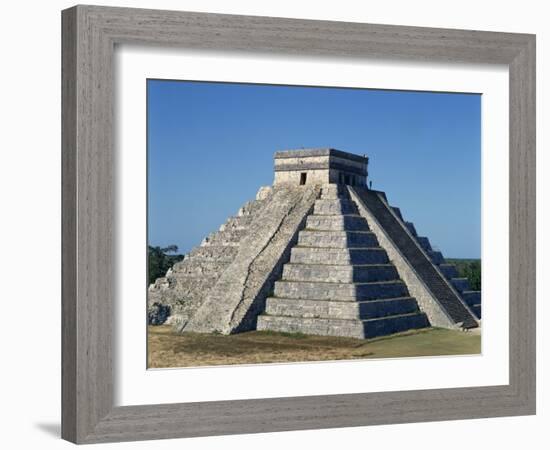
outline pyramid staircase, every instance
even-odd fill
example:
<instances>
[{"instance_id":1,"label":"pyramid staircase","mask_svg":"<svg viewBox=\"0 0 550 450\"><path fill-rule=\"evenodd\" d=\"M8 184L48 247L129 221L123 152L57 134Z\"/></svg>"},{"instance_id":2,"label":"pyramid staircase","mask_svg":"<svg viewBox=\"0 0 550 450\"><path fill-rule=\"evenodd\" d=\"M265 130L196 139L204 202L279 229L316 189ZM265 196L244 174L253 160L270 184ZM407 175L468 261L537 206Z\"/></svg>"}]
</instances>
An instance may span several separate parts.
<instances>
[{"instance_id":1,"label":"pyramid staircase","mask_svg":"<svg viewBox=\"0 0 550 450\"><path fill-rule=\"evenodd\" d=\"M481 291L477 291L473 290L467 278L460 277L457 269L454 264L447 263L441 252L433 248L427 237L419 236L413 223L404 220L399 208L393 207L394 212L405 224L412 236L413 236L446 278L451 282L454 287L459 293L461 297L470 308L477 318L481 320Z\"/></svg>"},{"instance_id":2,"label":"pyramid staircase","mask_svg":"<svg viewBox=\"0 0 550 450\"><path fill-rule=\"evenodd\" d=\"M406 261L414 270L419 279L427 288L431 295L453 323L463 329L474 328L478 327L478 320L470 309L465 303L454 285L448 281L445 276L419 243L418 238L413 237L404 222L400 214L396 213L397 209L390 206L383 192L359 188L350 188L361 207L367 208L372 217L382 229Z\"/></svg>"},{"instance_id":3,"label":"pyramid staircase","mask_svg":"<svg viewBox=\"0 0 550 450\"><path fill-rule=\"evenodd\" d=\"M274 295L267 299L265 313L258 316L257 329L273 331L360 338L369 338L429 326L427 316L419 310L416 300L410 296L406 284L401 281L394 265L390 262L384 249L380 247L376 237L369 229L367 222L358 212L357 207L350 198L346 185L331 184L323 187L321 197L316 200L313 212L307 217L306 228L299 233L298 242L291 250L290 262L285 264L281 279L275 282Z\"/></svg>"}]
</instances>

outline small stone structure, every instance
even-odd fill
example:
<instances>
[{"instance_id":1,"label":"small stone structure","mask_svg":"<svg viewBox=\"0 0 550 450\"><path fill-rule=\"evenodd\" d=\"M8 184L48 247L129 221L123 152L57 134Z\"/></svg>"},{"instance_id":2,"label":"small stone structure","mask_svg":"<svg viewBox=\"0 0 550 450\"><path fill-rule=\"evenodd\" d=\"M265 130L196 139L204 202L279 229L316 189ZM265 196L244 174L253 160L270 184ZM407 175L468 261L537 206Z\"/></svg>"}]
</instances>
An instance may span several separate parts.
<instances>
[{"instance_id":1,"label":"small stone structure","mask_svg":"<svg viewBox=\"0 0 550 450\"><path fill-rule=\"evenodd\" d=\"M255 200L246 204L215 233L209 236L163 277L150 286L148 294L150 324L171 323L177 332L199 332L228 334L255 329L312 334L368 338L431 325L455 329L478 327L481 315L480 292L471 291L466 279L459 278L455 267L445 262L440 252L433 250L427 238L418 236L412 223L404 221L399 209L390 206L384 193L367 189L368 158L332 149L303 149L275 152L275 177L273 187L261 187Z\"/></svg>"},{"instance_id":2,"label":"small stone structure","mask_svg":"<svg viewBox=\"0 0 550 450\"><path fill-rule=\"evenodd\" d=\"M274 165L275 174L274 185L288 185L292 186L303 185L344 184L354 186L366 186L368 160L367 156L360 156L329 148L291 150L275 152Z\"/></svg>"}]
</instances>

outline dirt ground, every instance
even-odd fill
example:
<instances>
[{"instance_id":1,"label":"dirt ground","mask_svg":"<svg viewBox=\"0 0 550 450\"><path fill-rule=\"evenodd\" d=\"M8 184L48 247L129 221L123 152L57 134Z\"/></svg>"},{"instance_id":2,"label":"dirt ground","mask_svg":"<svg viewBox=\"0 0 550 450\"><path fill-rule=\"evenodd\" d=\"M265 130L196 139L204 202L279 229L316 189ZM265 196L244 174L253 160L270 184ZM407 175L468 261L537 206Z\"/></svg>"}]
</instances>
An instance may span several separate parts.
<instances>
[{"instance_id":1,"label":"dirt ground","mask_svg":"<svg viewBox=\"0 0 550 450\"><path fill-rule=\"evenodd\" d=\"M476 354L481 353L481 336L479 332L467 332L433 328L415 330L384 337L367 340L335 337L311 336L309 335L254 331L227 336L215 334L206 334L186 333L182 335L173 334L170 326L148 326L148 368L186 367L243 364L339 360L354 359Z\"/></svg>"}]
</instances>

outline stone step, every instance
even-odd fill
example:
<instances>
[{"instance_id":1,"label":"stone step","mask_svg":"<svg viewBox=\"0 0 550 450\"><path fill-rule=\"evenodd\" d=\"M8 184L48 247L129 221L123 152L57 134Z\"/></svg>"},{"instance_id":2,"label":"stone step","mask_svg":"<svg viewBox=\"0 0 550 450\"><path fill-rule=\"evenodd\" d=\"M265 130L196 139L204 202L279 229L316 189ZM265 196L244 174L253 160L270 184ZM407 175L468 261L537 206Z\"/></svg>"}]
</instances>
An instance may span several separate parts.
<instances>
[{"instance_id":1,"label":"stone step","mask_svg":"<svg viewBox=\"0 0 550 450\"><path fill-rule=\"evenodd\" d=\"M208 259L224 261L232 261L235 257L238 251L238 247L218 246L211 245L207 246L200 246L193 249L186 258L197 259Z\"/></svg>"},{"instance_id":2,"label":"stone step","mask_svg":"<svg viewBox=\"0 0 550 450\"><path fill-rule=\"evenodd\" d=\"M176 276L183 275L198 276L211 273L220 273L224 271L230 263L230 261L226 261L190 258L184 260L179 263L174 265L171 272Z\"/></svg>"},{"instance_id":3,"label":"stone step","mask_svg":"<svg viewBox=\"0 0 550 450\"><path fill-rule=\"evenodd\" d=\"M220 277L221 273L214 271L212 272L199 273L187 272L181 272L177 273L173 272L167 275L166 278L171 285L177 282L177 286L174 286L175 289L180 289L178 288L186 289L192 286L197 283L203 283L209 284L214 283Z\"/></svg>"},{"instance_id":4,"label":"stone step","mask_svg":"<svg viewBox=\"0 0 550 450\"><path fill-rule=\"evenodd\" d=\"M453 323L458 324L463 328L473 328L478 326L473 314L467 309L456 291L431 262L428 256L420 247L404 226L389 209L383 195L375 191L358 188L356 192L359 200L370 212L376 221L383 229L388 238L395 246L410 267L414 269L420 280L429 290L440 308L444 310L447 316ZM446 322L439 322L431 315L435 322L443 325Z\"/></svg>"},{"instance_id":5,"label":"stone step","mask_svg":"<svg viewBox=\"0 0 550 450\"><path fill-rule=\"evenodd\" d=\"M343 301L359 301L400 297L404 297L409 295L406 285L400 280L386 282L358 283L336 283L320 282L286 281L276 281L274 288L274 296L283 298L304 299L332 300Z\"/></svg>"},{"instance_id":6,"label":"stone step","mask_svg":"<svg viewBox=\"0 0 550 450\"><path fill-rule=\"evenodd\" d=\"M481 292L479 291L470 291L466 290L462 292L462 297L466 304L470 306L476 305L481 303Z\"/></svg>"},{"instance_id":7,"label":"stone step","mask_svg":"<svg viewBox=\"0 0 550 450\"><path fill-rule=\"evenodd\" d=\"M481 306L482 305L478 304L470 307L478 319L481 319L482 317L481 310Z\"/></svg>"},{"instance_id":8,"label":"stone step","mask_svg":"<svg viewBox=\"0 0 550 450\"><path fill-rule=\"evenodd\" d=\"M415 237L417 236L417 232L413 223L411 222L405 222L405 224L411 234Z\"/></svg>"},{"instance_id":9,"label":"stone step","mask_svg":"<svg viewBox=\"0 0 550 450\"><path fill-rule=\"evenodd\" d=\"M255 214L265 205L266 201L265 199L261 200L253 200L246 203L239 210L237 214L237 216L246 216Z\"/></svg>"},{"instance_id":10,"label":"stone step","mask_svg":"<svg viewBox=\"0 0 550 450\"><path fill-rule=\"evenodd\" d=\"M219 231L234 230L243 230L248 228L253 219L253 215L248 215L244 216L235 216L231 217L220 227Z\"/></svg>"},{"instance_id":11,"label":"stone step","mask_svg":"<svg viewBox=\"0 0 550 450\"><path fill-rule=\"evenodd\" d=\"M345 185L337 184L331 184L323 186L321 193L321 199L341 199L339 198L349 199L350 197L349 191Z\"/></svg>"},{"instance_id":12,"label":"stone step","mask_svg":"<svg viewBox=\"0 0 550 450\"><path fill-rule=\"evenodd\" d=\"M321 282L344 283L386 281L395 280L399 278L396 268L390 264L353 265L313 264L297 264L289 263L284 265L282 279L286 281L300 281Z\"/></svg>"},{"instance_id":13,"label":"stone step","mask_svg":"<svg viewBox=\"0 0 550 450\"><path fill-rule=\"evenodd\" d=\"M428 237L418 236L416 238L418 242L423 249L425 251L429 253L430 252L433 250L430 243Z\"/></svg>"},{"instance_id":14,"label":"stone step","mask_svg":"<svg viewBox=\"0 0 550 450\"><path fill-rule=\"evenodd\" d=\"M445 260L441 252L439 251L432 250L427 252L429 256L434 264L439 265L445 263Z\"/></svg>"},{"instance_id":15,"label":"stone step","mask_svg":"<svg viewBox=\"0 0 550 450\"><path fill-rule=\"evenodd\" d=\"M383 264L388 263L388 258L386 252L381 247L367 248L325 248L303 247L294 247L291 251L290 263L307 264Z\"/></svg>"},{"instance_id":16,"label":"stone step","mask_svg":"<svg viewBox=\"0 0 550 450\"><path fill-rule=\"evenodd\" d=\"M381 300L374 300L358 302L315 300L302 300L273 297L269 297L266 303L266 314L276 316L315 318L365 319L418 312L418 307L415 299L411 297L396 298Z\"/></svg>"},{"instance_id":17,"label":"stone step","mask_svg":"<svg viewBox=\"0 0 550 450\"><path fill-rule=\"evenodd\" d=\"M310 230L333 231L368 231L369 229L366 219L359 215L309 215L306 224L306 229Z\"/></svg>"},{"instance_id":18,"label":"stone step","mask_svg":"<svg viewBox=\"0 0 550 450\"><path fill-rule=\"evenodd\" d=\"M391 206L390 207L393 211L396 216L402 221L404 221L402 214L400 210L400 208Z\"/></svg>"},{"instance_id":19,"label":"stone step","mask_svg":"<svg viewBox=\"0 0 550 450\"><path fill-rule=\"evenodd\" d=\"M303 230L299 232L298 246L305 247L341 248L356 247L368 248L379 247L379 244L374 233L370 232L350 231L315 231Z\"/></svg>"},{"instance_id":20,"label":"stone step","mask_svg":"<svg viewBox=\"0 0 550 450\"><path fill-rule=\"evenodd\" d=\"M319 215L326 215L349 214L358 214L357 208L354 202L348 199L319 199L315 201L314 210L314 214Z\"/></svg>"},{"instance_id":21,"label":"stone step","mask_svg":"<svg viewBox=\"0 0 550 450\"><path fill-rule=\"evenodd\" d=\"M201 244L205 246L214 245L227 246L238 245L241 240L246 234L246 229L231 229L229 230L219 231L211 234L205 238Z\"/></svg>"},{"instance_id":22,"label":"stone step","mask_svg":"<svg viewBox=\"0 0 550 450\"><path fill-rule=\"evenodd\" d=\"M456 278L459 276L458 270L457 270L455 265L454 264L450 264L444 263L445 264L441 264L438 266L440 270L447 279Z\"/></svg>"},{"instance_id":23,"label":"stone step","mask_svg":"<svg viewBox=\"0 0 550 450\"><path fill-rule=\"evenodd\" d=\"M221 241L214 238L205 238L201 243L200 245L203 246L207 247L214 246L233 247L237 248L239 246L239 242L231 241Z\"/></svg>"},{"instance_id":24,"label":"stone step","mask_svg":"<svg viewBox=\"0 0 550 450\"><path fill-rule=\"evenodd\" d=\"M467 291L471 289L470 286L469 282L467 278L453 278L450 280L455 289L461 293L464 291Z\"/></svg>"},{"instance_id":25,"label":"stone step","mask_svg":"<svg viewBox=\"0 0 550 450\"><path fill-rule=\"evenodd\" d=\"M413 313L411 314L399 315L373 319L365 320L327 319L317 318L300 318L264 315L259 315L258 320L257 329L291 333L299 333L316 335L350 337L361 339L387 335L411 329L428 327L429 323L424 313Z\"/></svg>"}]
</instances>

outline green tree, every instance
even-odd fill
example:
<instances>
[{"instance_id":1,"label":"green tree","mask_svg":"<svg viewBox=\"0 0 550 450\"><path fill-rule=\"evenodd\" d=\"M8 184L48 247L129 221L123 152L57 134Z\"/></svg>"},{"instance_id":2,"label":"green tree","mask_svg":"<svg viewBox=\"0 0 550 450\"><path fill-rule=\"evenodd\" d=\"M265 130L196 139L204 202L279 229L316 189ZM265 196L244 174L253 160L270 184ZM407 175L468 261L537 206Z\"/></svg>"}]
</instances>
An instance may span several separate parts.
<instances>
[{"instance_id":1,"label":"green tree","mask_svg":"<svg viewBox=\"0 0 550 450\"><path fill-rule=\"evenodd\" d=\"M457 269L459 276L463 278L467 278L470 284L472 290L481 290L481 260L475 259L447 259L447 262L455 265Z\"/></svg>"},{"instance_id":2,"label":"green tree","mask_svg":"<svg viewBox=\"0 0 550 450\"><path fill-rule=\"evenodd\" d=\"M468 279L473 290L481 290L481 265L479 261L473 261L466 264L464 268L464 276Z\"/></svg>"},{"instance_id":3,"label":"green tree","mask_svg":"<svg viewBox=\"0 0 550 450\"><path fill-rule=\"evenodd\" d=\"M172 245L162 248L158 246L148 246L148 284L154 283L156 279L165 276L166 272L177 262L183 260L184 255L178 254L169 254L178 252L178 247L176 245Z\"/></svg>"}]
</instances>

